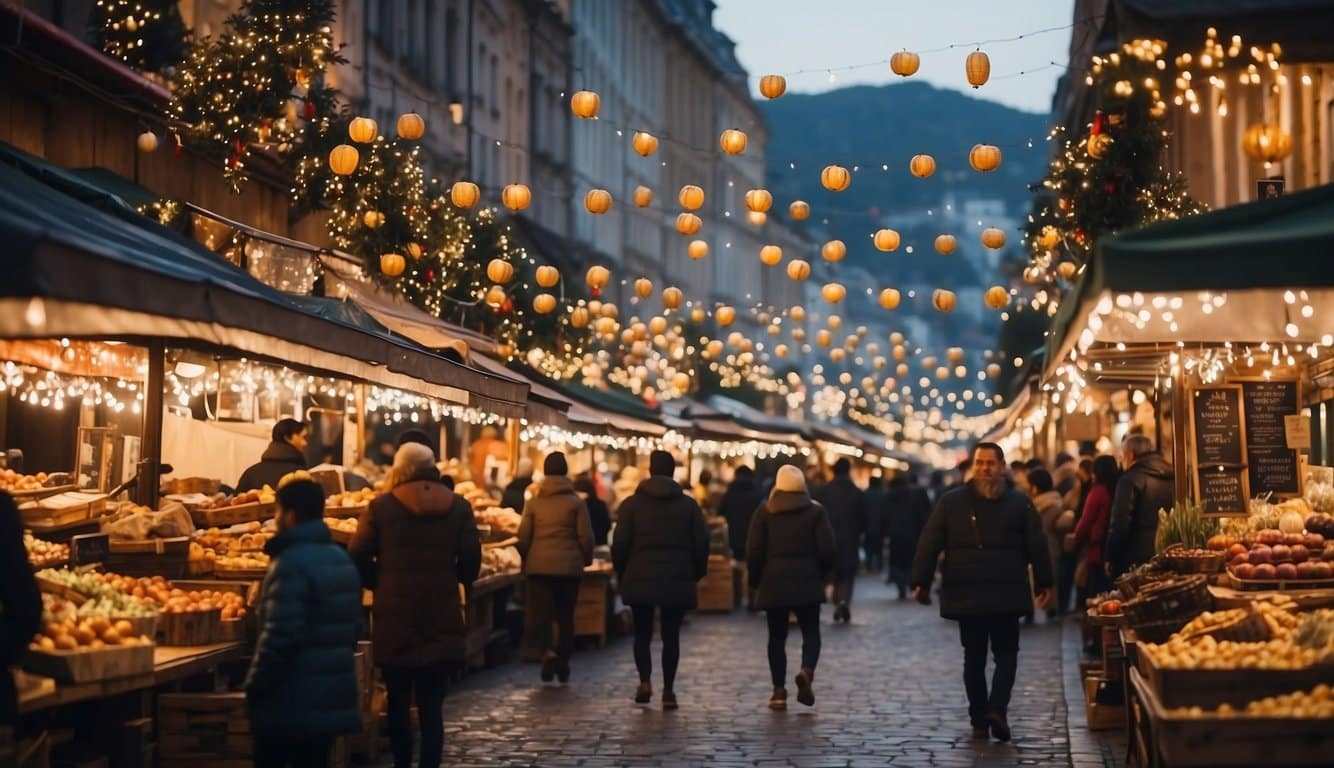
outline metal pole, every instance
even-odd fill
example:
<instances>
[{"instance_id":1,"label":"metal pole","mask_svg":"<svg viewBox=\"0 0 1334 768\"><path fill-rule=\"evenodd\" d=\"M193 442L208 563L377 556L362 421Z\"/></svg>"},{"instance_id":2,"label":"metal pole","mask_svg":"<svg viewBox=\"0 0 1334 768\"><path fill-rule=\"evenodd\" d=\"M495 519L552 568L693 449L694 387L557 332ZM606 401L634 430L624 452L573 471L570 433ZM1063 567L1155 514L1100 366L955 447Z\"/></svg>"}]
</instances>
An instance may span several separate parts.
<instances>
[{"instance_id":1,"label":"metal pole","mask_svg":"<svg viewBox=\"0 0 1334 768\"><path fill-rule=\"evenodd\" d=\"M1175 493L1176 502L1186 503L1190 497L1190 475L1187 468L1188 455L1187 444L1188 419L1187 415L1189 407L1184 367L1180 358L1173 371L1172 420L1171 430Z\"/></svg>"}]
</instances>

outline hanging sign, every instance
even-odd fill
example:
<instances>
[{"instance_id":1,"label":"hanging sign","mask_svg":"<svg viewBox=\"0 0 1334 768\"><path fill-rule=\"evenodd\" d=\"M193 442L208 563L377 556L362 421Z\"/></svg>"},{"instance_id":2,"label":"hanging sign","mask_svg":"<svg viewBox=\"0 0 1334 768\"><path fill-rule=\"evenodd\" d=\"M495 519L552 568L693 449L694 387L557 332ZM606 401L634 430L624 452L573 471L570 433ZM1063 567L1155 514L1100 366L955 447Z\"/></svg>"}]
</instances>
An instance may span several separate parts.
<instances>
[{"instance_id":1,"label":"hanging sign","mask_svg":"<svg viewBox=\"0 0 1334 768\"><path fill-rule=\"evenodd\" d=\"M1246 463L1245 429L1241 387L1234 385L1218 385L1192 389L1190 398L1191 444L1195 474L1196 495L1206 515L1245 515L1249 507L1249 481Z\"/></svg>"}]
</instances>

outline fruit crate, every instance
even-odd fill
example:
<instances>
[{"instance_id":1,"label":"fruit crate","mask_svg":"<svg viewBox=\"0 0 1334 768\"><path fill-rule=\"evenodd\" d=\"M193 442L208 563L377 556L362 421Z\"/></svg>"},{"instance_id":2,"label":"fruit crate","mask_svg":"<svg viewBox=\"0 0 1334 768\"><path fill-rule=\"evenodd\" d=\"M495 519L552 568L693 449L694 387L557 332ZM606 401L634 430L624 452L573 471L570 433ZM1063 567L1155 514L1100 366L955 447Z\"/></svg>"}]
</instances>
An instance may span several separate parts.
<instances>
[{"instance_id":1,"label":"fruit crate","mask_svg":"<svg viewBox=\"0 0 1334 768\"><path fill-rule=\"evenodd\" d=\"M238 693L162 694L158 696L158 745L162 768L201 766L206 759L210 768L216 766L249 765L253 754L253 745L244 694Z\"/></svg>"},{"instance_id":2,"label":"fruit crate","mask_svg":"<svg viewBox=\"0 0 1334 768\"><path fill-rule=\"evenodd\" d=\"M58 495L46 498L40 501L28 503L20 507L20 514L22 525L36 533L69 527L88 521L103 514L106 506L106 499L104 495L69 492L67 501Z\"/></svg>"},{"instance_id":3,"label":"fruit crate","mask_svg":"<svg viewBox=\"0 0 1334 768\"><path fill-rule=\"evenodd\" d=\"M192 507L189 511L195 526L203 528L223 528L242 523L263 521L273 517L278 509L276 503L255 503L225 507L208 508Z\"/></svg>"},{"instance_id":4,"label":"fruit crate","mask_svg":"<svg viewBox=\"0 0 1334 768\"><path fill-rule=\"evenodd\" d=\"M188 575L190 536L167 538L156 538L140 540L110 540L106 567L108 571L127 576L141 577L161 575L169 579L177 579Z\"/></svg>"},{"instance_id":5,"label":"fruit crate","mask_svg":"<svg viewBox=\"0 0 1334 768\"><path fill-rule=\"evenodd\" d=\"M165 646L199 646L208 645L218 642L221 634L221 609L215 608L207 611L192 611L161 614L158 631L158 642Z\"/></svg>"},{"instance_id":6,"label":"fruit crate","mask_svg":"<svg viewBox=\"0 0 1334 768\"><path fill-rule=\"evenodd\" d=\"M1235 716L1223 718L1208 714L1188 718L1168 711L1177 708L1162 701L1159 690L1152 689L1136 670L1130 675L1152 725L1153 742L1159 757L1153 764L1169 765L1175 768L1210 768L1268 766L1328 766L1334 750L1334 730L1327 719L1288 717L1269 717ZM1247 702L1270 694L1247 693ZM1262 676L1252 672L1247 684ZM1202 706L1213 708L1219 703L1215 701ZM1288 693L1301 687L1282 691Z\"/></svg>"},{"instance_id":7,"label":"fruit crate","mask_svg":"<svg viewBox=\"0 0 1334 768\"><path fill-rule=\"evenodd\" d=\"M1239 708L1257 699L1310 689L1321 683L1334 684L1334 662L1296 670L1265 669L1261 670L1244 668L1228 669L1182 669L1158 666L1151 654L1140 652L1136 670L1164 707L1171 708L1196 706L1214 708L1223 703Z\"/></svg>"},{"instance_id":8,"label":"fruit crate","mask_svg":"<svg viewBox=\"0 0 1334 768\"><path fill-rule=\"evenodd\" d=\"M151 675L154 668L154 645L136 645L115 647L111 646L97 650L85 650L63 651L55 650L29 651L22 660L20 665L23 670L34 674L52 678L61 683L78 684L143 675Z\"/></svg>"},{"instance_id":9,"label":"fruit crate","mask_svg":"<svg viewBox=\"0 0 1334 768\"><path fill-rule=\"evenodd\" d=\"M1226 584L1234 589L1245 591L1272 590L1289 591L1301 590L1334 589L1334 579L1294 579L1288 580L1272 579L1240 579L1229 570L1226 573Z\"/></svg>"}]
</instances>

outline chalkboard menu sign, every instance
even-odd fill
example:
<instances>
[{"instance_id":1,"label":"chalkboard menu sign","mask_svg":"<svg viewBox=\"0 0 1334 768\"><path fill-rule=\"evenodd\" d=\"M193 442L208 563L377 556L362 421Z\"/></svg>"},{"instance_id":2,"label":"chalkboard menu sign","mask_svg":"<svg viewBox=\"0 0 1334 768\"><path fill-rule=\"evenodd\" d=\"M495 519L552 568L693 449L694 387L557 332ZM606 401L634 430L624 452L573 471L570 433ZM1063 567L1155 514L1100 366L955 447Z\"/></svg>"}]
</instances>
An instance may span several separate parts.
<instances>
[{"instance_id":1,"label":"chalkboard menu sign","mask_svg":"<svg viewBox=\"0 0 1334 768\"><path fill-rule=\"evenodd\" d=\"M1302 490L1298 451L1288 446L1285 417L1301 413L1301 404L1299 382L1295 380L1263 379L1234 379L1242 386L1244 415L1246 456L1250 488L1255 495L1269 493L1277 497L1299 496Z\"/></svg>"},{"instance_id":2,"label":"chalkboard menu sign","mask_svg":"<svg viewBox=\"0 0 1334 768\"><path fill-rule=\"evenodd\" d=\"M1245 424L1241 386L1221 385L1194 389L1191 393L1190 406L1193 457L1196 476L1196 493L1206 515L1246 514L1249 505L1248 474L1246 465Z\"/></svg>"},{"instance_id":3,"label":"chalkboard menu sign","mask_svg":"<svg viewBox=\"0 0 1334 768\"><path fill-rule=\"evenodd\" d=\"M74 536L70 540L70 564L75 566L104 563L109 555L109 534L87 534Z\"/></svg>"}]
</instances>

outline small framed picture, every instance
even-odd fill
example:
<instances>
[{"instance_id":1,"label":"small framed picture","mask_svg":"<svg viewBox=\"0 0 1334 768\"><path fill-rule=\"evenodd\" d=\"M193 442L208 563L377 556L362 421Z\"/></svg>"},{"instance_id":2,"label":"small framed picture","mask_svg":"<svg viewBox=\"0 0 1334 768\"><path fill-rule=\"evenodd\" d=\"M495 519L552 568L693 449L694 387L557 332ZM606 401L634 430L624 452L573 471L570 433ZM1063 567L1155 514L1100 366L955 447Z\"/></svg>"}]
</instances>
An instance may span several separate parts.
<instances>
[{"instance_id":1,"label":"small framed picture","mask_svg":"<svg viewBox=\"0 0 1334 768\"><path fill-rule=\"evenodd\" d=\"M1261 200L1274 199L1282 196L1284 192L1285 180L1282 176L1273 178L1261 179L1257 180L1257 199Z\"/></svg>"}]
</instances>

